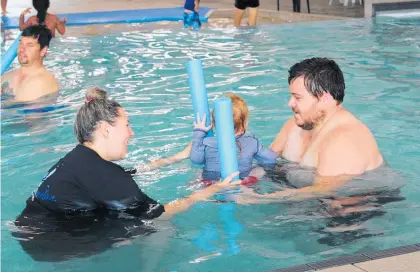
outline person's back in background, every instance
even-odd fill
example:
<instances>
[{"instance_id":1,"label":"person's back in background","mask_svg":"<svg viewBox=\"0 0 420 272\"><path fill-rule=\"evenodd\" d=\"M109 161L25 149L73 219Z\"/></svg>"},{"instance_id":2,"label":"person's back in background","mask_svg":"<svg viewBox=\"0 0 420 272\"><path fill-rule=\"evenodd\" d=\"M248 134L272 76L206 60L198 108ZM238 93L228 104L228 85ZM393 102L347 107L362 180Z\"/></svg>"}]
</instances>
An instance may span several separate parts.
<instances>
[{"instance_id":1,"label":"person's back in background","mask_svg":"<svg viewBox=\"0 0 420 272\"><path fill-rule=\"evenodd\" d=\"M51 31L52 37L55 37L55 29L62 35L66 34L65 33L65 24L68 20L65 18L59 19L56 15L47 13L47 11L50 5L50 0L33 0L33 6L37 11L37 16L31 16L25 23L24 16L30 12L30 8L28 8L20 14L19 28L21 31L29 26L34 25L44 25Z\"/></svg>"}]
</instances>

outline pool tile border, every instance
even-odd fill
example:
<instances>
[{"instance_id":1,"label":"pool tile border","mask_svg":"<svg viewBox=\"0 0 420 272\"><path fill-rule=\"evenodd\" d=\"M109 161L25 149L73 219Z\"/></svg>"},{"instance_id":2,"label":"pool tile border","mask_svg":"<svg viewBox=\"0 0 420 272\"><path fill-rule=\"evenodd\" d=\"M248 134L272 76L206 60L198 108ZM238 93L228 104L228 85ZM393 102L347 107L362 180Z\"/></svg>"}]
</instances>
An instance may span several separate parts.
<instances>
[{"instance_id":1,"label":"pool tile border","mask_svg":"<svg viewBox=\"0 0 420 272\"><path fill-rule=\"evenodd\" d=\"M420 1L416 0L412 1L401 1L395 0L395 2L382 2L372 3L372 16L375 17L378 13L382 12L391 11L398 11L405 10L420 9Z\"/></svg>"},{"instance_id":2,"label":"pool tile border","mask_svg":"<svg viewBox=\"0 0 420 272\"><path fill-rule=\"evenodd\" d=\"M318 271L323 269L345 265L352 264L386 258L415 252L420 251L420 244L411 244L413 245L402 246L389 249L383 250L367 253L347 255L345 256L334 258L317 262L314 262L302 265L274 270L271 270L271 272L309 272Z\"/></svg>"}]
</instances>

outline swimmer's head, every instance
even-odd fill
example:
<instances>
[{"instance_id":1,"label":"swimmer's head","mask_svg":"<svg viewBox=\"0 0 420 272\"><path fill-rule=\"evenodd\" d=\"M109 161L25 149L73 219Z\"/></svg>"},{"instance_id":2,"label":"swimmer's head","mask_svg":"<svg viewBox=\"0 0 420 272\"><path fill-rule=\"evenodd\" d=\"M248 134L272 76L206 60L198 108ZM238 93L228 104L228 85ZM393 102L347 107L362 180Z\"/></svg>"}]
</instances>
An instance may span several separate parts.
<instances>
[{"instance_id":1,"label":"swimmer's head","mask_svg":"<svg viewBox=\"0 0 420 272\"><path fill-rule=\"evenodd\" d=\"M94 87L92 88L88 88L86 95L86 100L88 101L92 101L98 99L106 99L108 98L107 93L106 91L98 87Z\"/></svg>"},{"instance_id":2,"label":"swimmer's head","mask_svg":"<svg viewBox=\"0 0 420 272\"><path fill-rule=\"evenodd\" d=\"M127 156L128 144L129 140L134 134L130 126L128 116L127 114L120 104L115 101L107 99L96 99L88 103L84 103L77 114L74 126L74 131L79 142L79 143L92 148L105 160L111 161L123 159Z\"/></svg>"},{"instance_id":3,"label":"swimmer's head","mask_svg":"<svg viewBox=\"0 0 420 272\"><path fill-rule=\"evenodd\" d=\"M18 49L18 57L19 63L23 66L28 66L34 64L32 63L41 62L47 53L48 49L52 36L50 30L43 26L36 25L32 25L22 31L22 33Z\"/></svg>"},{"instance_id":4,"label":"swimmer's head","mask_svg":"<svg viewBox=\"0 0 420 272\"><path fill-rule=\"evenodd\" d=\"M224 94L224 96L231 99L232 100L232 104L233 118L235 134L238 135L245 133L247 129L248 123L248 107L244 99L237 95L232 93L226 93L228 94ZM214 110L213 112L212 110L212 118L213 128L215 125Z\"/></svg>"},{"instance_id":5,"label":"swimmer's head","mask_svg":"<svg viewBox=\"0 0 420 272\"><path fill-rule=\"evenodd\" d=\"M45 23L45 19L47 14L47 11L50 5L50 1L48 0L33 0L33 6L37 11L38 25L39 23L41 25Z\"/></svg>"},{"instance_id":6,"label":"swimmer's head","mask_svg":"<svg viewBox=\"0 0 420 272\"><path fill-rule=\"evenodd\" d=\"M336 107L342 103L344 98L345 83L343 73L337 64L332 60L324 58L313 58L306 59L292 66L289 71L289 76L288 80L291 97L288 104L295 114L296 124L306 130L311 130L324 119L328 110Z\"/></svg>"}]
</instances>

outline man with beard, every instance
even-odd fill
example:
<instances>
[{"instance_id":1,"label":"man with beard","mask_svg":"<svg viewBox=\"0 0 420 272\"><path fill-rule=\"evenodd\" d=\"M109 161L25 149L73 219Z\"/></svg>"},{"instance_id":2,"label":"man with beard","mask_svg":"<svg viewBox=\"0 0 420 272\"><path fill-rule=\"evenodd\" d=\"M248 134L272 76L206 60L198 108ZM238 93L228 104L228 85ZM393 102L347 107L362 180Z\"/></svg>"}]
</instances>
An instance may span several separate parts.
<instances>
[{"instance_id":1,"label":"man with beard","mask_svg":"<svg viewBox=\"0 0 420 272\"><path fill-rule=\"evenodd\" d=\"M12 96L15 102L28 102L37 100L41 98L53 96L57 94L59 88L57 80L52 73L46 70L43 64L43 60L47 52L52 36L50 31L44 26L35 25L27 28L22 32L18 49L18 59L21 67L5 73L1 80L2 91L2 95L8 95Z\"/></svg>"},{"instance_id":2,"label":"man with beard","mask_svg":"<svg viewBox=\"0 0 420 272\"><path fill-rule=\"evenodd\" d=\"M385 163L374 137L368 128L352 114L342 106L344 96L345 84L343 74L338 65L332 60L324 58L310 58L296 64L290 68L288 82L291 97L288 104L295 115L285 123L270 148L283 158L297 163L306 168L314 169L316 173L309 184L300 188L281 191L262 195L251 192L237 197L238 202L255 203L263 203L280 202L286 199L295 200L334 195L335 190L347 182L353 177L358 176L380 167Z\"/></svg>"}]
</instances>

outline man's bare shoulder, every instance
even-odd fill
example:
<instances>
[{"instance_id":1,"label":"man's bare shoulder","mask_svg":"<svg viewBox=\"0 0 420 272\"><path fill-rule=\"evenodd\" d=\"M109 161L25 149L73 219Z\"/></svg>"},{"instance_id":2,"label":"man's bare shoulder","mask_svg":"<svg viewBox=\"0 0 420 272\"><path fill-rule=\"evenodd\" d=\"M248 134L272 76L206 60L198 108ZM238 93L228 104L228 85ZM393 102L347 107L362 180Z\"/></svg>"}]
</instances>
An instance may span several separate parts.
<instances>
[{"instance_id":1,"label":"man's bare shoulder","mask_svg":"<svg viewBox=\"0 0 420 272\"><path fill-rule=\"evenodd\" d=\"M29 78L28 78L24 88L21 93L26 97L21 99L28 100L32 100L48 94L53 93L58 91L59 87L57 80L54 75L50 72L45 69Z\"/></svg>"},{"instance_id":2,"label":"man's bare shoulder","mask_svg":"<svg viewBox=\"0 0 420 272\"><path fill-rule=\"evenodd\" d=\"M329 127L328 132L325 136L325 139L335 138L341 135L344 137L354 136L361 133L370 133L370 130L355 116L350 112L345 109L341 109L334 117L334 119Z\"/></svg>"},{"instance_id":3,"label":"man's bare shoulder","mask_svg":"<svg viewBox=\"0 0 420 272\"><path fill-rule=\"evenodd\" d=\"M280 133L285 135L286 137L290 132L290 131L297 127L296 123L296 119L293 117L291 117L285 122L280 131Z\"/></svg>"},{"instance_id":4,"label":"man's bare shoulder","mask_svg":"<svg viewBox=\"0 0 420 272\"><path fill-rule=\"evenodd\" d=\"M45 69L43 73L45 76L45 78L49 78L47 79L57 82L57 80L54 74L46 69Z\"/></svg>"},{"instance_id":5,"label":"man's bare shoulder","mask_svg":"<svg viewBox=\"0 0 420 272\"><path fill-rule=\"evenodd\" d=\"M298 126L296 125L296 121L295 117L292 116L292 117L287 120L283 127L286 129L293 129L291 128Z\"/></svg>"},{"instance_id":6,"label":"man's bare shoulder","mask_svg":"<svg viewBox=\"0 0 420 272\"><path fill-rule=\"evenodd\" d=\"M360 142L368 138L374 138L371 132L367 126L359 120L353 116L347 116L347 118L342 122L335 125L325 136L322 141L322 145L329 144L334 142L337 143L346 144L346 148L351 148L356 146L360 144Z\"/></svg>"},{"instance_id":7,"label":"man's bare shoulder","mask_svg":"<svg viewBox=\"0 0 420 272\"><path fill-rule=\"evenodd\" d=\"M367 170L373 169L382 163L383 159L375 138L368 127L362 122L353 116L349 118L331 129L328 133L322 140L320 148L319 160L325 162L323 172L331 174L333 173L331 169L335 171L344 171L341 173L354 174L359 174Z\"/></svg>"},{"instance_id":8,"label":"man's bare shoulder","mask_svg":"<svg viewBox=\"0 0 420 272\"><path fill-rule=\"evenodd\" d=\"M45 69L44 71L33 78L33 82L44 86L49 86L48 90L49 89L54 89L58 90L58 82L54 74L49 71Z\"/></svg>"},{"instance_id":9,"label":"man's bare shoulder","mask_svg":"<svg viewBox=\"0 0 420 272\"><path fill-rule=\"evenodd\" d=\"M286 121L280 130L275 139L270 146L270 149L279 154L282 153L288 137L293 128L297 127L296 122L294 116Z\"/></svg>"},{"instance_id":10,"label":"man's bare shoulder","mask_svg":"<svg viewBox=\"0 0 420 272\"><path fill-rule=\"evenodd\" d=\"M330 133L334 135L343 135L343 137L348 137L352 138L356 137L360 139L361 138L372 138L374 137L369 128L359 119L350 112L348 111L343 111L342 116L340 116L340 120L334 128Z\"/></svg>"},{"instance_id":11,"label":"man's bare shoulder","mask_svg":"<svg viewBox=\"0 0 420 272\"><path fill-rule=\"evenodd\" d=\"M12 70L11 70L5 73L1 76L1 81L2 83L8 81L10 81L16 74L18 70L16 69Z\"/></svg>"}]
</instances>

